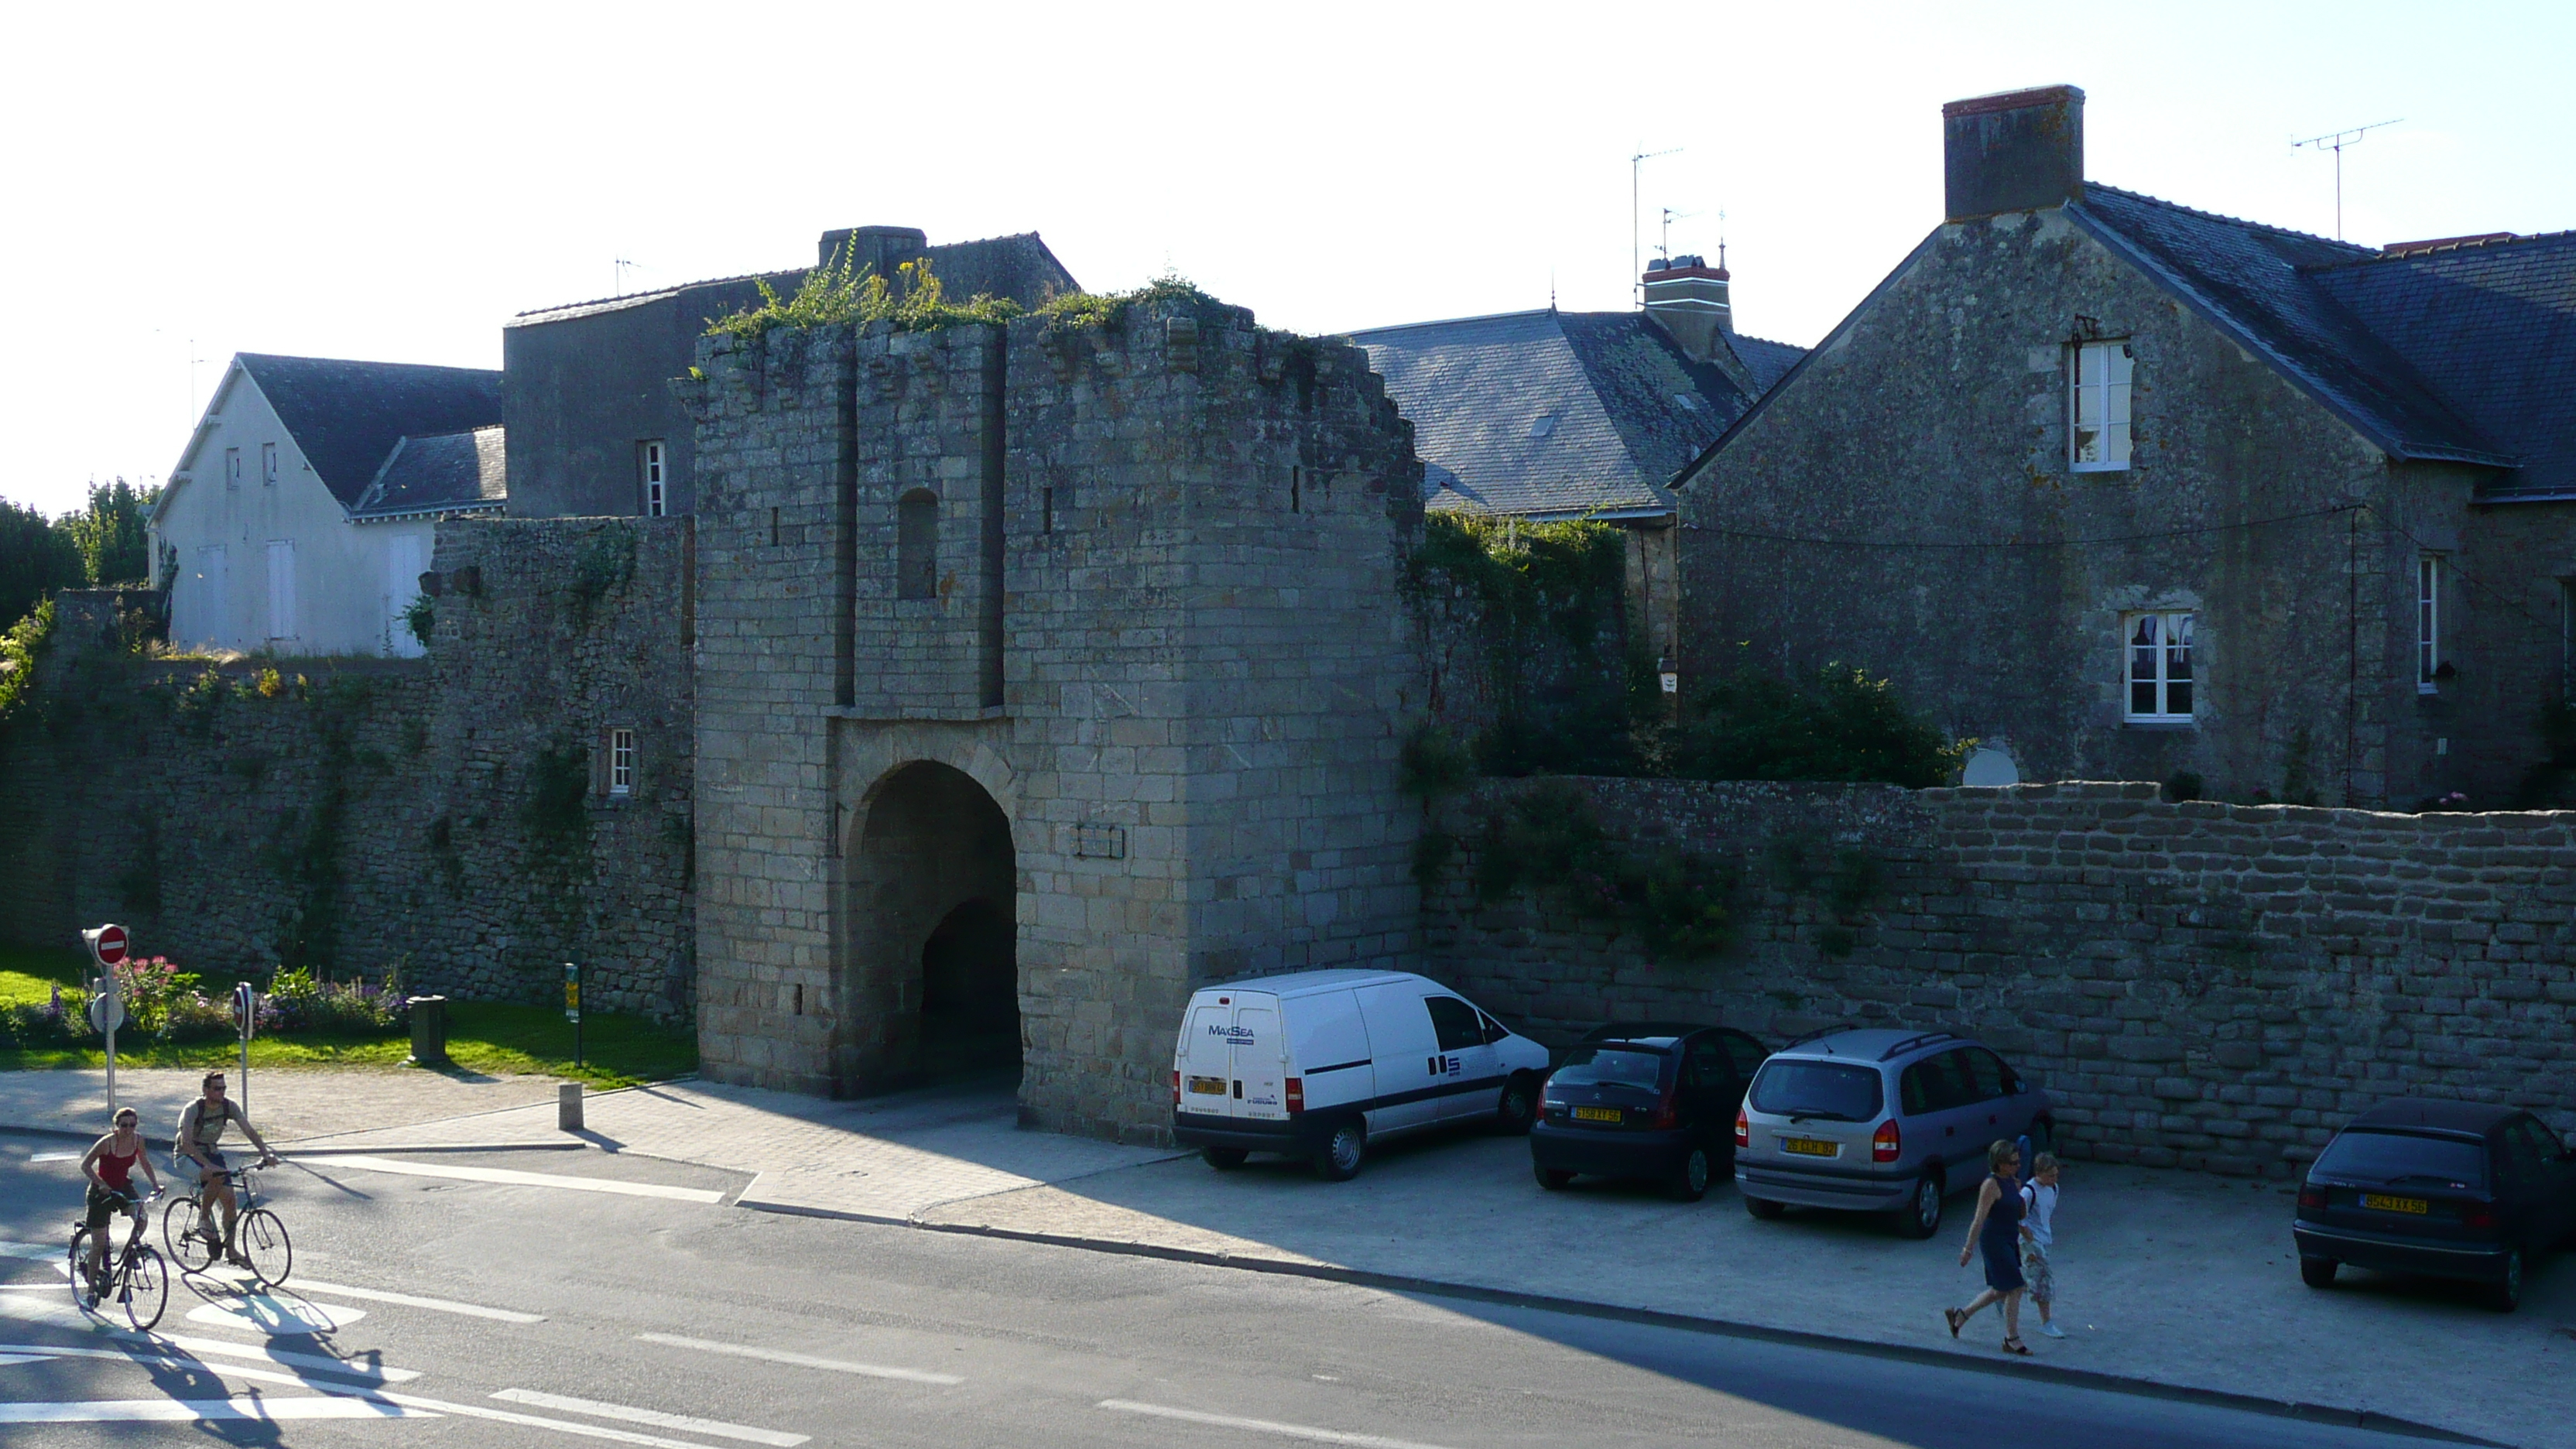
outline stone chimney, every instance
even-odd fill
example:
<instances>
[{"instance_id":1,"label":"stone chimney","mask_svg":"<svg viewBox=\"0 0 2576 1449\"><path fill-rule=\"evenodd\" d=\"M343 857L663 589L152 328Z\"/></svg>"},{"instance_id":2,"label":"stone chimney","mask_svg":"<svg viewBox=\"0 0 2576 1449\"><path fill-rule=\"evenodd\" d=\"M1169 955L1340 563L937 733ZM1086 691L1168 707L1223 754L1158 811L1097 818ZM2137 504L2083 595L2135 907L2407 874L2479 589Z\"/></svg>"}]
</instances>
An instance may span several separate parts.
<instances>
[{"instance_id":1,"label":"stone chimney","mask_svg":"<svg viewBox=\"0 0 2576 1449\"><path fill-rule=\"evenodd\" d=\"M1954 101L1944 105L1946 215L1950 221L2060 206L2083 196L2083 92L2074 86L2058 85Z\"/></svg>"},{"instance_id":2,"label":"stone chimney","mask_svg":"<svg viewBox=\"0 0 2576 1449\"><path fill-rule=\"evenodd\" d=\"M1723 264L1711 268L1700 255L1685 255L1651 261L1642 279L1645 315L1663 330L1688 356L1698 361L1710 361L1719 351L1718 336L1734 332L1729 291L1730 274Z\"/></svg>"},{"instance_id":3,"label":"stone chimney","mask_svg":"<svg viewBox=\"0 0 2576 1449\"><path fill-rule=\"evenodd\" d=\"M892 283L901 264L922 258L928 252L927 234L917 229L888 226L865 226L830 230L821 234L818 246L818 261L825 268L835 265L846 248L854 260L855 268L884 276Z\"/></svg>"}]
</instances>

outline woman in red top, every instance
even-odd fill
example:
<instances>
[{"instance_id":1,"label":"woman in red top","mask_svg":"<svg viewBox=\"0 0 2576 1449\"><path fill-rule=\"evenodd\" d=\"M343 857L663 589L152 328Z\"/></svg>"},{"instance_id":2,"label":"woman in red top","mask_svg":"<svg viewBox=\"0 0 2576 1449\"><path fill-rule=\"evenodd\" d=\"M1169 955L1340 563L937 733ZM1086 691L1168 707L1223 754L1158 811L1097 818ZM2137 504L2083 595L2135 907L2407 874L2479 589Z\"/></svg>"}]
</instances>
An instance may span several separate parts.
<instances>
[{"instance_id":1,"label":"woman in red top","mask_svg":"<svg viewBox=\"0 0 2576 1449\"><path fill-rule=\"evenodd\" d=\"M156 1196L161 1188L137 1129L139 1119L134 1108L120 1108L114 1116L112 1133L100 1139L83 1158L80 1166L89 1183L86 1194L87 1224L91 1234L90 1293L94 1302L97 1284L104 1276L109 1222L117 1212L124 1211L140 1222L145 1214L141 1199L132 1187L131 1172L139 1165Z\"/></svg>"}]
</instances>

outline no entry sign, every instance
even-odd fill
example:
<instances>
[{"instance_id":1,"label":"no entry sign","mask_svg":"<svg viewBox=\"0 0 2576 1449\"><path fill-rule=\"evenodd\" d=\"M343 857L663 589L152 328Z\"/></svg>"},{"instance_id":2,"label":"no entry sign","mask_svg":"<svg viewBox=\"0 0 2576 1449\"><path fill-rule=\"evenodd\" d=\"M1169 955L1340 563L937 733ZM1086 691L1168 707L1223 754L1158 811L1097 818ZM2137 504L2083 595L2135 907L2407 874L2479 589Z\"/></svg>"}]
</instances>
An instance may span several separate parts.
<instances>
[{"instance_id":1,"label":"no entry sign","mask_svg":"<svg viewBox=\"0 0 2576 1449\"><path fill-rule=\"evenodd\" d=\"M122 926L111 923L83 933L100 965L113 967L122 963L128 956L129 941L127 932Z\"/></svg>"}]
</instances>

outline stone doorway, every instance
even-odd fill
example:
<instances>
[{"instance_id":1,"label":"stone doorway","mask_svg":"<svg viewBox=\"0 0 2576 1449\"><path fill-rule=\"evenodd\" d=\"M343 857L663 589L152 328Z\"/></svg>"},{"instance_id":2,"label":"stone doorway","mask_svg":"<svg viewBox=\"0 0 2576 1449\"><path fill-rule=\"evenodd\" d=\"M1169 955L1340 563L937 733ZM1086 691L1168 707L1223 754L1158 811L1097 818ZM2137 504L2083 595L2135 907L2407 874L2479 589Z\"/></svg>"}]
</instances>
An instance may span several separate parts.
<instances>
[{"instance_id":1,"label":"stone doorway","mask_svg":"<svg viewBox=\"0 0 2576 1449\"><path fill-rule=\"evenodd\" d=\"M861 1018L849 1023L848 1086L860 1090L922 1080L1016 1071L1022 1058L1016 951L1016 868L1009 821L991 795L969 775L946 765L918 760L890 771L869 794L853 856L850 884L850 923Z\"/></svg>"}]
</instances>

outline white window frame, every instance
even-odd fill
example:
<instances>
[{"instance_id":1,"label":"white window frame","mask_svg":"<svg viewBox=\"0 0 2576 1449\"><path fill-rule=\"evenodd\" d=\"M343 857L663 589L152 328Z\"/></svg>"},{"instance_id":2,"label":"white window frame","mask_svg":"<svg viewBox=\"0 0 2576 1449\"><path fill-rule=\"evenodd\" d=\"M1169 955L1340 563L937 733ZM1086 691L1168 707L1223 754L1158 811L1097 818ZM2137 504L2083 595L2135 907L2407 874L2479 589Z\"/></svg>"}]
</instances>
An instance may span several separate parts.
<instances>
[{"instance_id":1,"label":"white window frame","mask_svg":"<svg viewBox=\"0 0 2576 1449\"><path fill-rule=\"evenodd\" d=\"M2176 725L2192 723L2197 700L2196 609L2170 609L2131 612L2122 616L2121 651L2123 721L2134 724ZM2139 709L2141 685L2151 691L2145 701L2151 708ZM2180 710L2173 709L2177 688L2182 695ZM2177 653L2181 667L2179 678L2174 671ZM2172 639L2178 631L2182 639L2178 649Z\"/></svg>"},{"instance_id":2,"label":"white window frame","mask_svg":"<svg viewBox=\"0 0 2576 1449\"><path fill-rule=\"evenodd\" d=\"M273 442L261 444L261 458L262 480L264 486L274 486L278 481L279 466L278 457L278 445Z\"/></svg>"},{"instance_id":3,"label":"white window frame","mask_svg":"<svg viewBox=\"0 0 2576 1449\"><path fill-rule=\"evenodd\" d=\"M621 798L632 796L635 776L635 730L631 728L612 728L609 732L607 790L608 796Z\"/></svg>"},{"instance_id":4,"label":"white window frame","mask_svg":"<svg viewBox=\"0 0 2576 1449\"><path fill-rule=\"evenodd\" d=\"M2124 471L2131 466L2132 445L2134 358L2129 339L2076 342L2070 346L2069 379L2069 464L2073 472ZM2086 434L2088 423L2097 442L2093 456L2087 457Z\"/></svg>"},{"instance_id":5,"label":"white window frame","mask_svg":"<svg viewBox=\"0 0 2576 1449\"><path fill-rule=\"evenodd\" d=\"M2438 670L2442 667L2441 631L2444 555L2430 552L2418 555L2416 618L2417 626L2416 650L2419 694L2439 694Z\"/></svg>"},{"instance_id":6,"label":"white window frame","mask_svg":"<svg viewBox=\"0 0 2576 1449\"><path fill-rule=\"evenodd\" d=\"M667 516L667 448L664 440L643 440L639 446L639 457L642 474L645 516L656 518Z\"/></svg>"},{"instance_id":7,"label":"white window frame","mask_svg":"<svg viewBox=\"0 0 2576 1449\"><path fill-rule=\"evenodd\" d=\"M225 485L228 491L237 490L241 486L242 472L241 450L236 447L225 448Z\"/></svg>"}]
</instances>

